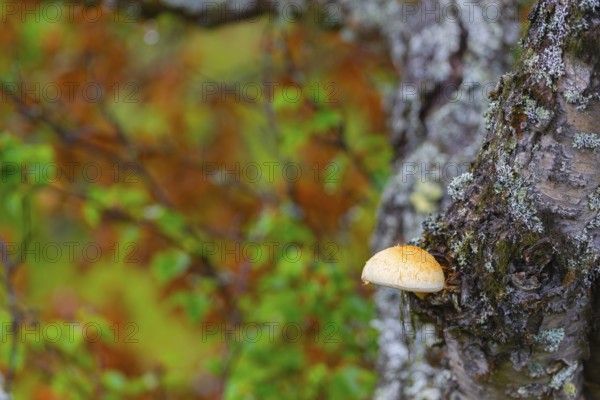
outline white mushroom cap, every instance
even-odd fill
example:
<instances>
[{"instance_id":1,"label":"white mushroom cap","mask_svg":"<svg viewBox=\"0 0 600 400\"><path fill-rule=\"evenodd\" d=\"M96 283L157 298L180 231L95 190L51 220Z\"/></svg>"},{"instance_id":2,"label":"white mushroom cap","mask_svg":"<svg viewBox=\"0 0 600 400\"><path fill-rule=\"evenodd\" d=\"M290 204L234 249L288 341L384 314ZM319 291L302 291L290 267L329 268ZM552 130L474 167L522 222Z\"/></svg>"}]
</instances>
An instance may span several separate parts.
<instances>
[{"instance_id":1,"label":"white mushroom cap","mask_svg":"<svg viewBox=\"0 0 600 400\"><path fill-rule=\"evenodd\" d=\"M379 285L386 286L406 291L427 293L440 291L444 288L445 280L442 268L432 255L426 251L418 247L409 245L403 246L396 246L388 248L377 253L367 261L362 273L362 280L366 283L373 283Z\"/></svg>"}]
</instances>

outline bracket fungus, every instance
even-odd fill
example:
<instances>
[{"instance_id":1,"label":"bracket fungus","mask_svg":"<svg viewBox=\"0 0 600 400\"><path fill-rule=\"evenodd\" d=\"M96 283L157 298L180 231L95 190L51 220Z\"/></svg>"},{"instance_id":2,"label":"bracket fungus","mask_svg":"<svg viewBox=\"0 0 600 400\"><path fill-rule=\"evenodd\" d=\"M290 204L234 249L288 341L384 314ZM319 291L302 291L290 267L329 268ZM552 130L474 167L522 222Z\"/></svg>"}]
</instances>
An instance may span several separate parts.
<instances>
[{"instance_id":1,"label":"bracket fungus","mask_svg":"<svg viewBox=\"0 0 600 400\"><path fill-rule=\"evenodd\" d=\"M442 267L430 253L418 247L409 245L391 247L378 252L369 259L363 269L361 278L365 284L372 283L415 293L419 298L423 299L427 293L436 292L444 290L445 280Z\"/></svg>"}]
</instances>

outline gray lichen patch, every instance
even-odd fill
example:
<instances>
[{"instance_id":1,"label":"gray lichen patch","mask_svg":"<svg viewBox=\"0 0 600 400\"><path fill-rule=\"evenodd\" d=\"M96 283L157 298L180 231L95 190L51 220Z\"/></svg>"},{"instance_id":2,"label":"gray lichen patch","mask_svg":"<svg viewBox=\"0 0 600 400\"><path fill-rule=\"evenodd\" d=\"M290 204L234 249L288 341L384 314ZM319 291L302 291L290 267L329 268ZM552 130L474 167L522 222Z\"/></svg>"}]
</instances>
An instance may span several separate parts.
<instances>
[{"instance_id":1,"label":"gray lichen patch","mask_svg":"<svg viewBox=\"0 0 600 400\"><path fill-rule=\"evenodd\" d=\"M466 172L454 178L448 186L448 194L452 199L457 200L461 200L464 196L464 192L467 187L473 180L473 174L470 172Z\"/></svg>"},{"instance_id":2,"label":"gray lichen patch","mask_svg":"<svg viewBox=\"0 0 600 400\"><path fill-rule=\"evenodd\" d=\"M456 259L461 266L465 266L469 264L468 263L469 257L473 249L472 245L473 235L471 232L466 232L461 239L457 239L452 241L450 245L451 249L454 251ZM474 247L477 249L477 246Z\"/></svg>"},{"instance_id":3,"label":"gray lichen patch","mask_svg":"<svg viewBox=\"0 0 600 400\"><path fill-rule=\"evenodd\" d=\"M598 0L582 0L579 2L579 6L582 11L594 11L600 8L600 1Z\"/></svg>"},{"instance_id":4,"label":"gray lichen patch","mask_svg":"<svg viewBox=\"0 0 600 400\"><path fill-rule=\"evenodd\" d=\"M484 268L487 269L485 270L491 273L494 272L494 268L492 262L489 261L484 264Z\"/></svg>"},{"instance_id":5,"label":"gray lichen patch","mask_svg":"<svg viewBox=\"0 0 600 400\"><path fill-rule=\"evenodd\" d=\"M600 186L596 191L588 195L588 206L591 211L600 211ZM585 226L583 233L586 239L589 240L589 231L595 229L600 228L600 212L597 212L596 214Z\"/></svg>"},{"instance_id":6,"label":"gray lichen patch","mask_svg":"<svg viewBox=\"0 0 600 400\"><path fill-rule=\"evenodd\" d=\"M544 393L543 386L538 383L533 383L519 387L516 391L508 392L508 396L512 398L521 398L525 399L530 398L539 398Z\"/></svg>"},{"instance_id":7,"label":"gray lichen patch","mask_svg":"<svg viewBox=\"0 0 600 400\"><path fill-rule=\"evenodd\" d=\"M600 211L600 187L598 187L595 192L588 195L588 205L591 211Z\"/></svg>"},{"instance_id":8,"label":"gray lichen patch","mask_svg":"<svg viewBox=\"0 0 600 400\"><path fill-rule=\"evenodd\" d=\"M585 246L589 246L591 238L592 239L590 231L600 228L600 186L594 192L588 195L588 208L592 211L597 211L596 215L587 222L584 227L581 231L581 233L575 236L574 239Z\"/></svg>"},{"instance_id":9,"label":"gray lichen patch","mask_svg":"<svg viewBox=\"0 0 600 400\"><path fill-rule=\"evenodd\" d=\"M600 145L600 139L596 133L591 133L581 132L575 134L573 138L572 146L577 149L594 149Z\"/></svg>"},{"instance_id":10,"label":"gray lichen patch","mask_svg":"<svg viewBox=\"0 0 600 400\"><path fill-rule=\"evenodd\" d=\"M595 97L592 95L585 95L580 92L572 90L568 90L563 93L565 99L569 104L573 104L577 106L577 110L582 111L586 110L588 103Z\"/></svg>"},{"instance_id":11,"label":"gray lichen patch","mask_svg":"<svg viewBox=\"0 0 600 400\"><path fill-rule=\"evenodd\" d=\"M495 116L499 109L499 102L495 101L491 101L488 106L487 110L484 113L484 125L486 130L491 132L495 131L496 121Z\"/></svg>"},{"instance_id":12,"label":"gray lichen patch","mask_svg":"<svg viewBox=\"0 0 600 400\"><path fill-rule=\"evenodd\" d=\"M441 220L441 215L434 216L430 215L422 222L422 228L424 232L428 232L434 235L440 234L443 230L445 228L445 224Z\"/></svg>"},{"instance_id":13,"label":"gray lichen patch","mask_svg":"<svg viewBox=\"0 0 600 400\"><path fill-rule=\"evenodd\" d=\"M551 115L550 111L541 106L538 106L538 104L535 100L526 96L524 97L525 113L527 116L529 121L537 125L543 122L546 122L550 119Z\"/></svg>"},{"instance_id":14,"label":"gray lichen patch","mask_svg":"<svg viewBox=\"0 0 600 400\"><path fill-rule=\"evenodd\" d=\"M569 366L562 369L554 375L549 385L550 388L557 390L559 389L568 382L578 368L578 362L574 362L573 364Z\"/></svg>"},{"instance_id":15,"label":"gray lichen patch","mask_svg":"<svg viewBox=\"0 0 600 400\"><path fill-rule=\"evenodd\" d=\"M483 292L480 296L481 306L480 311L476 320L479 325L485 324L489 317L493 317L495 315L494 308L490 304L488 297Z\"/></svg>"},{"instance_id":16,"label":"gray lichen patch","mask_svg":"<svg viewBox=\"0 0 600 400\"><path fill-rule=\"evenodd\" d=\"M565 4L557 4L549 22L538 27L540 33L546 45L544 49L541 53L531 53L527 55L524 61L524 65L535 78L537 82L543 83L555 90L553 80L564 75L565 69L563 58L563 50L564 40L567 35L566 22L568 15L568 6ZM540 6L545 7L542 3Z\"/></svg>"},{"instance_id":17,"label":"gray lichen patch","mask_svg":"<svg viewBox=\"0 0 600 400\"><path fill-rule=\"evenodd\" d=\"M527 182L518 174L518 167L511 167L505 160L506 155L503 153L496 165L497 178L494 189L497 194L505 194L509 202L508 209L511 215L516 221L521 222L529 229L534 232L541 233L544 231L543 225L537 214L535 207L533 205L532 197L529 192Z\"/></svg>"},{"instance_id":18,"label":"gray lichen patch","mask_svg":"<svg viewBox=\"0 0 600 400\"><path fill-rule=\"evenodd\" d=\"M542 345L545 351L549 352L553 352L557 351L559 347L565 336L564 328L557 328L555 329L550 329L543 331L538 334L534 336L534 340L538 343Z\"/></svg>"},{"instance_id":19,"label":"gray lichen patch","mask_svg":"<svg viewBox=\"0 0 600 400\"><path fill-rule=\"evenodd\" d=\"M531 361L527 363L527 371L529 376L533 378L537 378L546 375L545 369L544 368L539 362Z\"/></svg>"}]
</instances>

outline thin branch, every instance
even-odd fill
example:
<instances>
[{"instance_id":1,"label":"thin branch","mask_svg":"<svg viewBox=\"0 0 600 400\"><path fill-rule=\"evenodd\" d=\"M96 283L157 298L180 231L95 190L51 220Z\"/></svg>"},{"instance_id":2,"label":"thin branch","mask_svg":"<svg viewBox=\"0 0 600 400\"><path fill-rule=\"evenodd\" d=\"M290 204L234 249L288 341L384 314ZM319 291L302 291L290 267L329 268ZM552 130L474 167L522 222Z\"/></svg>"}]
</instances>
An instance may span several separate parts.
<instances>
[{"instance_id":1,"label":"thin branch","mask_svg":"<svg viewBox=\"0 0 600 400\"><path fill-rule=\"evenodd\" d=\"M8 247L6 241L0 236L0 250L2 254L2 263L4 267L4 279L3 281L6 292L7 307L11 317L11 323L12 333L9 354L8 368L4 384L6 392L10 393L13 387L16 367L16 361L18 349L20 327L24 319L24 312L19 308L16 291L13 283L14 276L18 268L22 263L21 252L17 256L10 260ZM20 248L27 249L32 236L31 231L31 207L28 194L23 197L22 206L24 222L23 233Z\"/></svg>"}]
</instances>

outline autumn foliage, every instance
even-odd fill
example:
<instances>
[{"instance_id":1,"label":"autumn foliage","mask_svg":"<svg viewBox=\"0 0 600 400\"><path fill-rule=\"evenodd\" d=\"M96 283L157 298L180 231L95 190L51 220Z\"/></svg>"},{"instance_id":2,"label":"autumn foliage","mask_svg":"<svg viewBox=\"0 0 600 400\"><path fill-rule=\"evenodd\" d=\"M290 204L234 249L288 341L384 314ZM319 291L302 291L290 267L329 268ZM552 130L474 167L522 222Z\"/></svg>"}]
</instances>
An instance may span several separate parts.
<instances>
[{"instance_id":1,"label":"autumn foliage","mask_svg":"<svg viewBox=\"0 0 600 400\"><path fill-rule=\"evenodd\" d=\"M360 271L369 254L368 240L389 160L382 97L394 75L382 51L344 39L343 32L325 28L310 19L288 22L271 16L208 30L168 13L151 20L98 6L70 5L71 15L59 3L3 3L0 59L2 85L0 153L1 160L0 227L4 260L1 359L3 375L18 399L264 399L369 398L375 382L375 331L369 324L374 312L360 283ZM57 19L45 5L57 4L64 14Z\"/></svg>"}]
</instances>

